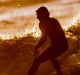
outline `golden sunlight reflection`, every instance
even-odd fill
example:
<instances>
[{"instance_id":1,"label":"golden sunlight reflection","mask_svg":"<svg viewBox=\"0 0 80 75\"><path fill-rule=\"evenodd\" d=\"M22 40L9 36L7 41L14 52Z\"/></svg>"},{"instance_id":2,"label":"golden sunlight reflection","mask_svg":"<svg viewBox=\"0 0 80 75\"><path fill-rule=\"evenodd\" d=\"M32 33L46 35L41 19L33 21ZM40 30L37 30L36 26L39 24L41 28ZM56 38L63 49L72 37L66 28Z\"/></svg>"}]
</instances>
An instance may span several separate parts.
<instances>
[{"instance_id":1,"label":"golden sunlight reflection","mask_svg":"<svg viewBox=\"0 0 80 75\"><path fill-rule=\"evenodd\" d=\"M80 14L77 14L76 16L71 19L70 20L67 25L64 25L63 28L65 30L67 30L70 26L75 25L77 25L75 24L79 21L80 17Z\"/></svg>"},{"instance_id":2,"label":"golden sunlight reflection","mask_svg":"<svg viewBox=\"0 0 80 75\"><path fill-rule=\"evenodd\" d=\"M26 30L25 33L26 34L31 34L31 36L33 36L35 38L39 38L41 36L41 32L38 27L34 26L33 27Z\"/></svg>"},{"instance_id":3,"label":"golden sunlight reflection","mask_svg":"<svg viewBox=\"0 0 80 75\"><path fill-rule=\"evenodd\" d=\"M10 1L12 0L0 0L0 2L3 2Z\"/></svg>"},{"instance_id":4,"label":"golden sunlight reflection","mask_svg":"<svg viewBox=\"0 0 80 75\"><path fill-rule=\"evenodd\" d=\"M4 35L0 34L0 39L4 40L8 39L6 40L11 39L12 39L9 34Z\"/></svg>"},{"instance_id":5,"label":"golden sunlight reflection","mask_svg":"<svg viewBox=\"0 0 80 75\"><path fill-rule=\"evenodd\" d=\"M15 37L16 35L16 37L20 37L27 36L29 34L31 34L33 37L38 38L41 36L41 33L38 26L39 23L36 18L36 12L35 14L36 9L40 7L41 6L45 6L49 9L50 13L50 16L55 18L59 20L64 30L67 30L71 25L75 25L75 24L78 20L79 18L80 20L80 12L79 14L80 10L79 8L80 6L80 2L79 4L78 0L56 0L58 1L54 0L56 1L47 2L34 5L29 6L13 7L15 6L10 7L6 6L8 7L4 6L0 7L0 39L6 40L7 39L11 39ZM12 0L0 0L1 1L5 2L6 1L14 1Z\"/></svg>"},{"instance_id":6,"label":"golden sunlight reflection","mask_svg":"<svg viewBox=\"0 0 80 75\"><path fill-rule=\"evenodd\" d=\"M24 36L25 38L28 34L34 37L35 38L40 38L41 37L41 33L40 30L35 27L33 27L29 29L26 29L23 35L21 34L16 34L16 36L17 38L22 37ZM11 36L8 34L2 35L4 34L0 34L0 39L5 40L13 39L15 36Z\"/></svg>"}]
</instances>

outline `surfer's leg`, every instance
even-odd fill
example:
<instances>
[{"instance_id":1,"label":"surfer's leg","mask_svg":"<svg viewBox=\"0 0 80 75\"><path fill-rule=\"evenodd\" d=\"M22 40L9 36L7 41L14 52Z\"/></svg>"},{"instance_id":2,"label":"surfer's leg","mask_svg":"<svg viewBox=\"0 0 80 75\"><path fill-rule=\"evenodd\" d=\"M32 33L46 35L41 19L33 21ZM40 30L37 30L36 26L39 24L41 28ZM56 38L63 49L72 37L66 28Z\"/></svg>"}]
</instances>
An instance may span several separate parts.
<instances>
[{"instance_id":1,"label":"surfer's leg","mask_svg":"<svg viewBox=\"0 0 80 75\"><path fill-rule=\"evenodd\" d=\"M48 55L46 51L42 53L39 57L40 58L35 59L28 73L28 75L33 75L37 72L38 68L41 63L46 61L47 59L48 61Z\"/></svg>"},{"instance_id":2,"label":"surfer's leg","mask_svg":"<svg viewBox=\"0 0 80 75\"><path fill-rule=\"evenodd\" d=\"M57 73L57 75L62 75L61 68L59 61L55 58L51 59L50 59Z\"/></svg>"}]
</instances>

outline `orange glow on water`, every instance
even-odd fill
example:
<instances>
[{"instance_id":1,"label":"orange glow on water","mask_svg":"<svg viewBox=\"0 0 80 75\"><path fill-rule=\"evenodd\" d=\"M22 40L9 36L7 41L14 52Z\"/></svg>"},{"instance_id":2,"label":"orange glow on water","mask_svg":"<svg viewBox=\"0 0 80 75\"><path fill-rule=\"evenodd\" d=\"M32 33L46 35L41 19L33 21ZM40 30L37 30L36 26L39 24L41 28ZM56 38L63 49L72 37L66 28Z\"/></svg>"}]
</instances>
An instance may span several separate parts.
<instances>
[{"instance_id":1,"label":"orange glow on water","mask_svg":"<svg viewBox=\"0 0 80 75\"><path fill-rule=\"evenodd\" d=\"M48 7L49 11L50 11L51 17L54 17L58 19L57 17L63 17L59 19L63 19L60 21L63 22L63 27L62 25L63 29L67 30L71 25L75 24L80 17L80 13L79 13L80 11L79 6L80 4L75 0L71 1L73 0L66 0L68 1L62 0L60 1L55 1L42 3L34 5L21 7L20 8L14 7L5 7L7 6L0 7L1 12L0 14L0 38L3 39L11 39L15 37L15 36L20 37L22 37L28 34L30 34L34 37L38 37L37 38L41 36L41 33L38 27L38 23L39 24L36 19L36 15L35 13L36 9L40 7L40 6L44 6ZM4 2L5 1L14 1L12 0L0 0ZM66 19L65 18L69 19L68 20L67 24L66 21ZM2 23L1 21L6 22L8 23L6 24L7 23ZM73 2L72 3L72 4L69 3ZM70 17L70 18L67 17L71 16ZM64 22L63 21L64 19ZM11 24L8 24L9 23Z\"/></svg>"},{"instance_id":2,"label":"orange glow on water","mask_svg":"<svg viewBox=\"0 0 80 75\"><path fill-rule=\"evenodd\" d=\"M80 15L79 13L78 15L75 16L77 17L74 17L70 20L68 24L63 27L64 30L67 30L70 26L75 25L77 25L75 24L79 21Z\"/></svg>"}]
</instances>

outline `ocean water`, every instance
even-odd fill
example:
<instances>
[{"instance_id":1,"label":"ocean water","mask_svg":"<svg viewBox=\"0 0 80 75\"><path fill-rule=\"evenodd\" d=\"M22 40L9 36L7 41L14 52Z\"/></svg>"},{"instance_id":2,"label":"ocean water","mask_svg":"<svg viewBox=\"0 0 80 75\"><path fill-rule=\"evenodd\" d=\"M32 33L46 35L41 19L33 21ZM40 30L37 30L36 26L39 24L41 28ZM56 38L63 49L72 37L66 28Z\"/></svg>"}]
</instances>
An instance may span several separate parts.
<instances>
[{"instance_id":1,"label":"ocean water","mask_svg":"<svg viewBox=\"0 0 80 75\"><path fill-rule=\"evenodd\" d=\"M33 34L38 37L39 35L40 37L40 31L38 27L38 25L39 21L37 20L36 11L40 6L46 6L48 9L50 13L50 16L54 18L58 19L58 20L63 28L66 29L71 25L73 24L80 19L80 12L79 14L80 10L79 8L80 6L80 1L78 0L66 0L68 1L62 0L56 0L58 1L54 0L52 2L52 0L48 2L48 0L44 0L44 3L43 1L39 2L41 1L35 3L34 1L36 0L32 1L31 3L26 0L21 1L19 0L16 1L10 0L11 1L3 0L0 3L1 4L0 11L0 37L3 39L7 39L14 38L14 36L21 37L27 35L29 33L35 33L37 34Z\"/></svg>"},{"instance_id":2,"label":"ocean water","mask_svg":"<svg viewBox=\"0 0 80 75\"><path fill-rule=\"evenodd\" d=\"M28 72L35 58L34 53L34 48L38 42L39 40L40 35L40 31L38 27L38 25L39 21L37 20L36 13L35 14L36 9L43 5L47 7L49 10L51 15L50 16L55 18L58 19L61 25L64 29L69 28L67 27L71 24L75 24L79 19L80 15L79 11L80 11L79 7L80 5L80 1L78 0L66 0L68 1L62 0L55 0L48 2L46 2L47 0L44 2L37 2L35 5L35 0L31 2L34 2L34 4L23 4L25 3L24 1L21 5L19 1L15 4L14 0L0 0L1 5L0 10L0 39L4 39L5 40L0 40L0 75L28 75ZM80 51L75 49L78 42L77 41L76 39L72 39L68 38L69 47L68 51L61 55L58 59L59 60L61 65L61 69L64 75L80 75ZM53 66L50 61L49 61L42 63L39 68L36 74L37 75L55 75L56 73L56 72ZM50 44L49 40L47 40L45 44L39 49L39 53L41 54ZM24 36L28 36L26 35L30 33L35 37L37 37L37 39L33 39L35 38L29 36L27 37L22 37ZM6 1L7 2L13 3L11 4L9 4L9 3L5 5ZM15 39L11 39L14 38L15 36ZM16 38L19 37L18 39ZM75 50L75 53L74 51Z\"/></svg>"}]
</instances>

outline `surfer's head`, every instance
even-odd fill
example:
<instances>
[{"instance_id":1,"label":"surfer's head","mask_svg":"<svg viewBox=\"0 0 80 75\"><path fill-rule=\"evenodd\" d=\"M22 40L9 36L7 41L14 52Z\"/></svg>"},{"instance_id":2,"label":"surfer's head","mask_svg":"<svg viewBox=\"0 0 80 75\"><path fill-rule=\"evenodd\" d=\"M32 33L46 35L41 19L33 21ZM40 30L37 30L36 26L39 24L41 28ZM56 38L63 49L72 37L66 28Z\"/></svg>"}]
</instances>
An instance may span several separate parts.
<instances>
[{"instance_id":1,"label":"surfer's head","mask_svg":"<svg viewBox=\"0 0 80 75\"><path fill-rule=\"evenodd\" d=\"M40 8L36 10L37 16L37 17L40 21L42 18L42 20L48 18L50 14L49 13L48 9L45 7L44 6L40 7Z\"/></svg>"}]
</instances>

